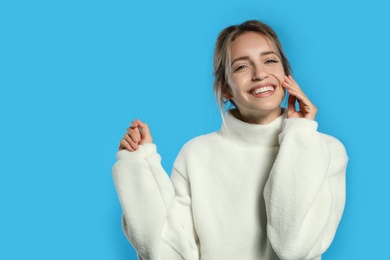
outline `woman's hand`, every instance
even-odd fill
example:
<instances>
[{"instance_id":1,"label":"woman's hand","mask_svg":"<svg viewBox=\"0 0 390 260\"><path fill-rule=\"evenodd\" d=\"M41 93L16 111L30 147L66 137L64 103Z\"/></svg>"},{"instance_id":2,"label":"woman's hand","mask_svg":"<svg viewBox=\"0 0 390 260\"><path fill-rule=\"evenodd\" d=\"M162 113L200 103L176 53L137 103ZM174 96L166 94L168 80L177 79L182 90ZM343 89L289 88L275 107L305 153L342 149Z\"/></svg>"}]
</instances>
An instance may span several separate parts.
<instances>
[{"instance_id":1,"label":"woman's hand","mask_svg":"<svg viewBox=\"0 0 390 260\"><path fill-rule=\"evenodd\" d=\"M302 90L290 74L289 76L285 76L285 80L282 84L283 87L287 89L289 94L288 103L287 118L304 118L314 120L317 112L317 107L311 103L307 96L304 94ZM297 111L295 105L297 101L299 105L299 110Z\"/></svg>"},{"instance_id":2,"label":"woman's hand","mask_svg":"<svg viewBox=\"0 0 390 260\"><path fill-rule=\"evenodd\" d=\"M127 149L131 152L138 150L140 144L141 145L147 143L152 143L153 141L149 128L147 124L142 122L138 119L136 119L131 123L129 128L127 128L127 132L121 140L119 146L119 150Z\"/></svg>"}]
</instances>

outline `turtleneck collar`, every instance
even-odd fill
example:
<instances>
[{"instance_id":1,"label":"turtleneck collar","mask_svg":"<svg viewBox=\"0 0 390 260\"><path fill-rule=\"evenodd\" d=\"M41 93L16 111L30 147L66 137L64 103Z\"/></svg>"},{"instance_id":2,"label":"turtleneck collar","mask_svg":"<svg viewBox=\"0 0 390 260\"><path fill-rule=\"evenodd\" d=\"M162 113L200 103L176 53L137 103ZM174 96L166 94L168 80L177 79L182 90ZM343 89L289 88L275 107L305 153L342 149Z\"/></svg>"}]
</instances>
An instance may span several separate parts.
<instances>
[{"instance_id":1,"label":"turtleneck collar","mask_svg":"<svg viewBox=\"0 0 390 260\"><path fill-rule=\"evenodd\" d=\"M222 138L237 145L246 148L248 148L265 147L263 148L279 146L278 137L282 130L283 122L286 117L286 109L282 108L283 110L283 114L271 122L265 125L257 124L253 124L247 123L236 118L233 114L233 110L229 110L225 113L224 118L221 129L218 133Z\"/></svg>"}]
</instances>

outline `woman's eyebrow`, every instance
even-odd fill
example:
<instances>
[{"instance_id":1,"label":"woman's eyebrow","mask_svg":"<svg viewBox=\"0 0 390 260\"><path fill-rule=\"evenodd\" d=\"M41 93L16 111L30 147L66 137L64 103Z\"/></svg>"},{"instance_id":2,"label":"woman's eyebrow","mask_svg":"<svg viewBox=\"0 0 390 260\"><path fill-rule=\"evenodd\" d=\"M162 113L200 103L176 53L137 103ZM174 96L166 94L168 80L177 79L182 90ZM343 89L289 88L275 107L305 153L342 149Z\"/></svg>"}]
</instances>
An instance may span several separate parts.
<instances>
[{"instance_id":1,"label":"woman's eyebrow","mask_svg":"<svg viewBox=\"0 0 390 260\"><path fill-rule=\"evenodd\" d=\"M280 56L274 51L264 51L266 52L262 52L261 55L262 56L269 55L270 54L274 54L278 56Z\"/></svg>"},{"instance_id":2,"label":"woman's eyebrow","mask_svg":"<svg viewBox=\"0 0 390 260\"><path fill-rule=\"evenodd\" d=\"M279 55L274 51L264 51L266 52L262 52L260 55L260 56L264 56L268 55L273 54L279 57ZM231 66L237 61L241 60L245 60L249 59L249 56L243 56L241 57L236 58L231 62Z\"/></svg>"},{"instance_id":3,"label":"woman's eyebrow","mask_svg":"<svg viewBox=\"0 0 390 260\"><path fill-rule=\"evenodd\" d=\"M241 60L245 60L249 59L249 56L241 56L243 57L239 57L235 59L231 62L231 66L237 61Z\"/></svg>"}]
</instances>

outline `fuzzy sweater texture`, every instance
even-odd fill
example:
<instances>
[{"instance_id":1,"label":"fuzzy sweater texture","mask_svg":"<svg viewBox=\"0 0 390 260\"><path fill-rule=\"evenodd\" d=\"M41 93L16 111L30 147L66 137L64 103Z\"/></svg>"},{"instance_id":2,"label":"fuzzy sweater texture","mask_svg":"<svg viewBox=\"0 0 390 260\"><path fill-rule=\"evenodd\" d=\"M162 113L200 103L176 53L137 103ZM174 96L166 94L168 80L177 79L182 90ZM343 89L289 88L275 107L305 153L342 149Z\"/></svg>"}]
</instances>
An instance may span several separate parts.
<instances>
[{"instance_id":1,"label":"fuzzy sweater texture","mask_svg":"<svg viewBox=\"0 0 390 260\"><path fill-rule=\"evenodd\" d=\"M117 153L117 161L113 168L113 178L123 211L122 224L125 235L136 250L140 260L261 260L286 259L321 259L321 255L331 244L342 216L345 202L345 175L348 158L344 147L341 142L330 136L317 132L317 122L301 118L297 119L286 119L286 113L267 125L248 124L237 119L228 111L220 131L197 137L185 144L176 159L170 178L161 166L161 158L154 143L141 145L137 151L133 152L122 150Z\"/></svg>"}]
</instances>

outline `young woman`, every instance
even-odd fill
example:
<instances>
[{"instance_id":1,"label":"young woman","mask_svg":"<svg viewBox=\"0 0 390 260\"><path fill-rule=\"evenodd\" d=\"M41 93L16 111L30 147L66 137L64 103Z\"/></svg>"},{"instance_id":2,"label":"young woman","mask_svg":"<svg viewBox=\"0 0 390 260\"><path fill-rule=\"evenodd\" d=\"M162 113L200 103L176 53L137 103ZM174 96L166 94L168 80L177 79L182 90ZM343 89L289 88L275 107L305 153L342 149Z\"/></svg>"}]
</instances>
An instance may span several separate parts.
<instances>
[{"instance_id":1,"label":"young woman","mask_svg":"<svg viewBox=\"0 0 390 260\"><path fill-rule=\"evenodd\" d=\"M345 200L345 172L348 159L344 146L335 138L318 132L315 118L317 110L291 76L289 64L275 32L268 26L258 21L251 20L222 30L217 40L214 58L215 91L222 108L224 102L230 101L233 107L224 114L222 130L195 138L184 146L175 161L171 178L164 172L147 124L137 119L130 126L120 143L117 161L113 168L113 177L123 212L122 222L124 233L137 251L139 259L179 260L218 260L321 259L321 254L330 246L343 212ZM280 105L287 91L289 95L287 110Z\"/></svg>"}]
</instances>

